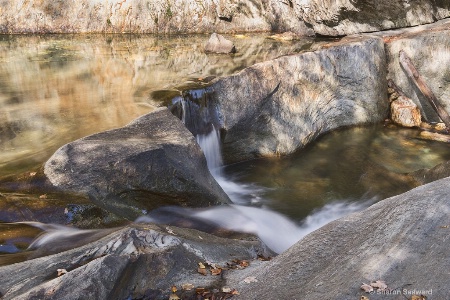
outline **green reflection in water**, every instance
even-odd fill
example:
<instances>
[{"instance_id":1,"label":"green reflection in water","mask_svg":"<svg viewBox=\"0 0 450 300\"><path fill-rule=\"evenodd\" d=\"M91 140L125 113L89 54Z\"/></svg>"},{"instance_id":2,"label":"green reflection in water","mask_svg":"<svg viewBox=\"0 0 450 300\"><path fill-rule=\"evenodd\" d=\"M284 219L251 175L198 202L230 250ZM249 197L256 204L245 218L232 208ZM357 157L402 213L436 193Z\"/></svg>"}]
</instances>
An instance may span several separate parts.
<instances>
[{"instance_id":1,"label":"green reflection in water","mask_svg":"<svg viewBox=\"0 0 450 300\"><path fill-rule=\"evenodd\" d=\"M402 193L418 185L407 173L424 168L430 168L440 163L450 159L450 146L444 143L427 141L416 139L418 130L410 129L387 128L381 126L351 128L335 131L321 137L312 145L292 155L280 158L260 159L232 165L225 167L225 173L236 181L243 184L255 184L266 189L259 194L261 204L287 215L296 220L302 220L314 210L334 201L356 201L374 198L378 200Z\"/></svg>"}]
</instances>

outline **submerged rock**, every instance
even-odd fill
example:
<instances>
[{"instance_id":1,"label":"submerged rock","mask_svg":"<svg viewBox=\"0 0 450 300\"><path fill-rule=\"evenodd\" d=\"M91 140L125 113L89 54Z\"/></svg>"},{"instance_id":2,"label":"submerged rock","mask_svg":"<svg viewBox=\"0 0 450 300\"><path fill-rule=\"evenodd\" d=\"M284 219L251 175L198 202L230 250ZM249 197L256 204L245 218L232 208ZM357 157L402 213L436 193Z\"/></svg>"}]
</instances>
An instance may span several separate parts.
<instances>
[{"instance_id":1,"label":"submerged rock","mask_svg":"<svg viewBox=\"0 0 450 300\"><path fill-rule=\"evenodd\" d=\"M209 173L203 153L190 132L166 109L160 109L141 117L124 127L95 134L64 145L45 163L44 172L50 182L61 190L80 193L89 196L92 202L118 215L132 219L141 214L143 210L149 210L164 205L179 205L197 207L230 202L228 197Z\"/></svg>"},{"instance_id":2,"label":"submerged rock","mask_svg":"<svg viewBox=\"0 0 450 300\"><path fill-rule=\"evenodd\" d=\"M230 53L235 53L236 49L232 41L231 41L227 39L221 35L216 33L213 33L207 43L206 43L204 48L205 52L217 53L221 53L225 54Z\"/></svg>"}]
</instances>

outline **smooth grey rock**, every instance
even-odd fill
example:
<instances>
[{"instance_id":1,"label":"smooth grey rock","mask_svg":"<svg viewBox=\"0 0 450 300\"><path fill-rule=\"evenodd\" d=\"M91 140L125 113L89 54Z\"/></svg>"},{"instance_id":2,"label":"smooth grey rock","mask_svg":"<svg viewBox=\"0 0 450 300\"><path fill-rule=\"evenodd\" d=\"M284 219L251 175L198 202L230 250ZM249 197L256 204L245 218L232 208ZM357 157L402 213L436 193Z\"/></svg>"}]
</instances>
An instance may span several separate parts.
<instances>
[{"instance_id":1,"label":"smooth grey rock","mask_svg":"<svg viewBox=\"0 0 450 300\"><path fill-rule=\"evenodd\" d=\"M196 230L171 227L159 227L151 224L141 225L136 224L118 229L99 239L79 247L56 254L33 259L20 263L0 268L0 292L5 299L120 299L148 297L152 299L168 299L171 286L175 285L180 288L182 284L190 283L197 287L206 287L213 286L218 288L226 284L220 276L204 276L197 273L198 263L213 263L223 267L234 259L254 259L259 255L270 255L258 240L232 240L213 236ZM70 242L52 239L46 247L51 248L62 243L70 244ZM57 278L57 269L65 269L69 272ZM86 232L83 239L87 239L90 235L99 234L103 231L96 231L92 233ZM230 273L239 271L229 270Z\"/></svg>"},{"instance_id":2,"label":"smooth grey rock","mask_svg":"<svg viewBox=\"0 0 450 300\"><path fill-rule=\"evenodd\" d=\"M410 57L412 62L431 90L439 101L449 113L450 111L450 69L445 66L450 65L450 53L448 46L450 43L450 20L444 20L435 24L428 25L406 30L401 30L379 33L384 39L386 43L386 52L388 60L388 72L387 76L395 82L399 88L421 108L422 116L429 122L437 122L440 120L436 113L422 94L409 79L399 63L399 53L401 49Z\"/></svg>"},{"instance_id":3,"label":"smooth grey rock","mask_svg":"<svg viewBox=\"0 0 450 300\"><path fill-rule=\"evenodd\" d=\"M227 39L221 35L216 33L213 33L207 42L204 47L205 52L220 53L226 54L229 53L235 53L236 49L232 41L231 41Z\"/></svg>"},{"instance_id":4,"label":"smooth grey rock","mask_svg":"<svg viewBox=\"0 0 450 300\"><path fill-rule=\"evenodd\" d=\"M387 295L377 294L368 295L360 289L361 284L384 279L389 289L396 290L397 294L388 296L394 299L403 299L398 293L402 289L432 292L432 295L419 292L414 294L423 294L431 299L447 299L450 292L449 280L450 258L448 251L450 244L449 226L450 202L449 194L450 179L446 178L414 189L406 193L381 201L365 210L332 222L307 236L288 250L271 261L250 271L256 282L244 283L242 277L229 277L227 282L241 293L235 299L359 299L363 294L372 299L387 299Z\"/></svg>"},{"instance_id":5,"label":"smooth grey rock","mask_svg":"<svg viewBox=\"0 0 450 300\"><path fill-rule=\"evenodd\" d=\"M45 163L44 172L51 184L65 191L76 192L89 196L92 202L116 214L133 220L145 210L150 210L163 205L178 205L196 207L231 202L227 196L208 171L204 155L191 133L167 109L163 108L138 118L124 127L95 134L64 145Z\"/></svg>"},{"instance_id":6,"label":"smooth grey rock","mask_svg":"<svg viewBox=\"0 0 450 300\"><path fill-rule=\"evenodd\" d=\"M194 120L205 120L213 123L216 128L221 128L225 164L254 158L288 154L302 148L321 134L339 127L378 122L387 116L389 104L386 93L386 72L384 45L382 39L371 37L352 37L329 45L325 48L316 51L286 56L254 65L234 75L218 79L203 93L199 93L203 99L193 99L191 106L185 105ZM199 126L193 125L187 120L188 128L196 135ZM197 107L205 104L207 109Z\"/></svg>"},{"instance_id":7,"label":"smooth grey rock","mask_svg":"<svg viewBox=\"0 0 450 300\"><path fill-rule=\"evenodd\" d=\"M430 23L446 18L450 16L450 2L442 0L438 1L426 0L404 1L378 0L305 0L298 2L298 9L303 20L312 27L315 33L328 36L339 36L365 32L372 32L397 28L401 28Z\"/></svg>"}]
</instances>

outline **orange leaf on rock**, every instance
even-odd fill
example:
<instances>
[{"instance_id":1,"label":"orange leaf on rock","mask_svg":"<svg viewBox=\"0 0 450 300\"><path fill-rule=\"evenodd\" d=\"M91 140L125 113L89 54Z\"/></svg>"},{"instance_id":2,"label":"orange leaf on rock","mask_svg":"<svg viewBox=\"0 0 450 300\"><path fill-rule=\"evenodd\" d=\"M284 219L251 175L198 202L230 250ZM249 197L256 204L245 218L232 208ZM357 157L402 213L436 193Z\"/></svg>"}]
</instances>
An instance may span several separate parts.
<instances>
[{"instance_id":1,"label":"orange leaf on rock","mask_svg":"<svg viewBox=\"0 0 450 300\"><path fill-rule=\"evenodd\" d=\"M197 272L198 270L198 274L199 273L205 276L207 276L207 270L204 268L198 268Z\"/></svg>"},{"instance_id":2,"label":"orange leaf on rock","mask_svg":"<svg viewBox=\"0 0 450 300\"><path fill-rule=\"evenodd\" d=\"M222 269L218 268L214 269L212 269L210 270L212 275L220 275L222 273Z\"/></svg>"}]
</instances>

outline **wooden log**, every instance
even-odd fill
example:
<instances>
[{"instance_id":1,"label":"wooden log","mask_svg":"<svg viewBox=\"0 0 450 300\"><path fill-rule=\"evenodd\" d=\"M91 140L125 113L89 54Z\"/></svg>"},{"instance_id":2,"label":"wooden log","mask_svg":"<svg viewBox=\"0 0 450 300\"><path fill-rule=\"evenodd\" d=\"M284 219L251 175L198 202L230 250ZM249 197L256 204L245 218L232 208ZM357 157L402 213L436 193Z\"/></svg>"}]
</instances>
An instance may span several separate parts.
<instances>
[{"instance_id":1,"label":"wooden log","mask_svg":"<svg viewBox=\"0 0 450 300\"><path fill-rule=\"evenodd\" d=\"M450 136L447 134L442 134L435 132L421 131L418 137L419 137L420 139L438 141L441 142L450 143Z\"/></svg>"},{"instance_id":2,"label":"wooden log","mask_svg":"<svg viewBox=\"0 0 450 300\"><path fill-rule=\"evenodd\" d=\"M445 109L439 102L432 91L425 82L422 76L420 75L408 56L402 49L399 54L400 62L401 65L410 79L411 79L427 100L431 105L446 126L448 131L450 128L450 116Z\"/></svg>"}]
</instances>

